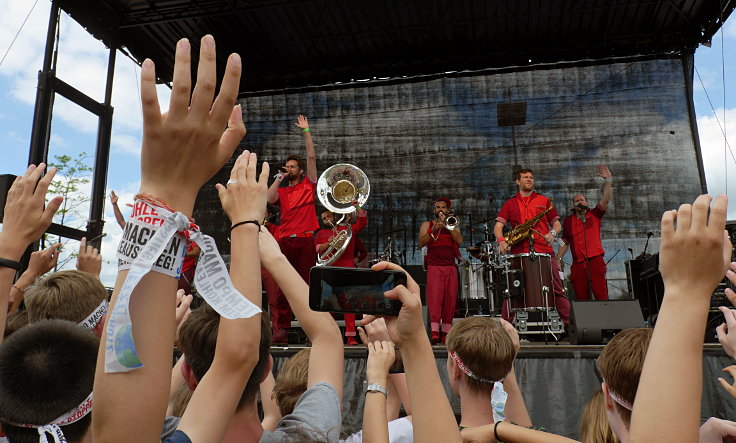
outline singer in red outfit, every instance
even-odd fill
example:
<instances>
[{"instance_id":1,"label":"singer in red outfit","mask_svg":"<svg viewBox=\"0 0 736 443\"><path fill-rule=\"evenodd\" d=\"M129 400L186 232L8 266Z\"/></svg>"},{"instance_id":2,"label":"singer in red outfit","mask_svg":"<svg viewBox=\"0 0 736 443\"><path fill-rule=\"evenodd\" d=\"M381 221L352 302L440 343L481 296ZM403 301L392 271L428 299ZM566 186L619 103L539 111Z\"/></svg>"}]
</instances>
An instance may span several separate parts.
<instances>
[{"instance_id":1,"label":"singer in red outfit","mask_svg":"<svg viewBox=\"0 0 736 443\"><path fill-rule=\"evenodd\" d=\"M290 155L268 191L268 203L280 205L280 222L277 239L282 252L304 280L308 284L310 268L316 264L316 255L314 247L314 234L319 228L316 213L315 193L317 179L316 154L307 117L300 115L295 125L300 129L305 139L307 155L306 165L298 155ZM273 343L286 343L287 329L291 326L292 312L284 294L280 291L275 301L269 303L272 313ZM287 182L288 186L281 186L283 179Z\"/></svg>"},{"instance_id":2,"label":"singer in red outfit","mask_svg":"<svg viewBox=\"0 0 736 443\"><path fill-rule=\"evenodd\" d=\"M608 296L606 276L606 264L604 260L604 251L601 241L601 227L602 219L607 210L612 194L612 175L607 166L598 165L598 174L604 181L603 194L602 198L592 210L584 195L578 194L573 197L573 205L572 214L565 218L563 225L562 239L565 244L558 249L557 259L561 268L563 264L562 260L568 249L571 251L572 261L570 279L574 289L576 299L581 300L608 300Z\"/></svg>"},{"instance_id":3,"label":"singer in red outfit","mask_svg":"<svg viewBox=\"0 0 736 443\"><path fill-rule=\"evenodd\" d=\"M427 246L426 266L427 270L427 281L426 294L433 344L445 341L445 337L452 327L452 322L457 301L458 280L456 262L456 256L459 252L458 245L462 243L463 237L459 226L451 230L447 229L445 222L451 206L451 201L445 197L437 199L434 203L435 220L426 221L420 226L419 244L420 248Z\"/></svg>"}]
</instances>

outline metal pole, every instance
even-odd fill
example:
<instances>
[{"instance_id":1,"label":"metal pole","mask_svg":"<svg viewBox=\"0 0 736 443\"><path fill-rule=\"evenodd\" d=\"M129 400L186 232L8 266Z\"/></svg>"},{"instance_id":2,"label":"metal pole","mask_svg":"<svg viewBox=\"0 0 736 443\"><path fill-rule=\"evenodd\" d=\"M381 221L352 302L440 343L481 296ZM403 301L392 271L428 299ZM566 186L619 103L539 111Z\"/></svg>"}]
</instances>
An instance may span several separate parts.
<instances>
[{"instance_id":1,"label":"metal pole","mask_svg":"<svg viewBox=\"0 0 736 443\"><path fill-rule=\"evenodd\" d=\"M104 114L99 116L95 161L92 188L91 202L87 227L88 236L94 238L102 235L104 224L104 207L110 148L112 125L113 110L111 103L116 55L116 49L113 45L109 45L110 49L108 64L104 104L106 109ZM101 238L92 243L96 248L100 250Z\"/></svg>"}]
</instances>

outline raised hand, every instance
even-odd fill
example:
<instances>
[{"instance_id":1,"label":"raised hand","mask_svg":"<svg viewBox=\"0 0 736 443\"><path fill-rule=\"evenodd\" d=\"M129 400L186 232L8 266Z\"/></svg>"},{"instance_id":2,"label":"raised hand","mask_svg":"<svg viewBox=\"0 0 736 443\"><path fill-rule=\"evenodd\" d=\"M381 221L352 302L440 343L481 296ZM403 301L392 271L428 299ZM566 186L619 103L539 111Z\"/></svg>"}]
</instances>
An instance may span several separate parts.
<instances>
[{"instance_id":1,"label":"raised hand","mask_svg":"<svg viewBox=\"0 0 736 443\"><path fill-rule=\"evenodd\" d=\"M367 346L369 342L382 341L390 341L391 339L384 318L379 317L362 327L357 328L363 344Z\"/></svg>"},{"instance_id":2,"label":"raised hand","mask_svg":"<svg viewBox=\"0 0 736 443\"><path fill-rule=\"evenodd\" d=\"M520 349L520 339L518 331L514 327L511 323L503 319L499 319L500 322L504 329L511 339L515 349L516 353L518 353Z\"/></svg>"},{"instance_id":3,"label":"raised hand","mask_svg":"<svg viewBox=\"0 0 736 443\"><path fill-rule=\"evenodd\" d=\"M117 205L118 201L118 197L113 189L110 193L110 200L113 205Z\"/></svg>"},{"instance_id":4,"label":"raised hand","mask_svg":"<svg viewBox=\"0 0 736 443\"><path fill-rule=\"evenodd\" d=\"M391 339L396 345L400 347L406 342L423 338L428 340L424 328L421 307L420 291L419 287L412 277L407 273L407 283L406 287L402 285L397 286L383 295L387 298L402 301L402 307L397 317L384 317L388 332ZM405 270L398 265L388 262L380 262L372 267L373 271L379 271L391 269L406 272ZM370 315L366 315L361 321L361 325L368 325L378 317Z\"/></svg>"},{"instance_id":5,"label":"raised hand","mask_svg":"<svg viewBox=\"0 0 736 443\"><path fill-rule=\"evenodd\" d=\"M259 237L259 249L261 262L266 266L283 256L277 241L268 230L265 226L261 226Z\"/></svg>"},{"instance_id":6,"label":"raised hand","mask_svg":"<svg viewBox=\"0 0 736 443\"><path fill-rule=\"evenodd\" d=\"M249 220L261 221L266 208L267 193L268 189L267 184L270 169L268 163L263 162L261 174L258 178L256 172L257 155L245 150L237 159L231 172L227 187L220 184L216 185L223 208L233 224Z\"/></svg>"},{"instance_id":7,"label":"raised hand","mask_svg":"<svg viewBox=\"0 0 736 443\"><path fill-rule=\"evenodd\" d=\"M190 99L191 84L190 45L188 39L181 39L177 44L169 111L164 114L160 113L155 84L156 76L153 62L149 58L142 63L141 78L141 92L144 126L141 159L141 192L149 193L166 201L175 209L190 215L199 188L220 169L231 156L235 148L246 132L239 106L235 106L241 73L241 60L239 55L231 54L228 59L218 96L213 100L216 82L215 41L211 34L202 37L196 85Z\"/></svg>"},{"instance_id":8,"label":"raised hand","mask_svg":"<svg viewBox=\"0 0 736 443\"><path fill-rule=\"evenodd\" d=\"M84 236L80 242L80 246L77 258L76 266L79 271L85 272L99 278L102 265L102 258L97 248L95 248L91 245L86 245L86 239Z\"/></svg>"},{"instance_id":9,"label":"raised hand","mask_svg":"<svg viewBox=\"0 0 736 443\"><path fill-rule=\"evenodd\" d=\"M367 344L369 353L367 362L366 373L366 379L369 383L373 382L385 385L388 376L389 370L394 362L395 356L394 344L389 341L374 341Z\"/></svg>"},{"instance_id":10,"label":"raised hand","mask_svg":"<svg viewBox=\"0 0 736 443\"><path fill-rule=\"evenodd\" d=\"M309 128L309 125L308 120L306 116L300 114L298 118L297 122L294 123L297 127L303 130Z\"/></svg>"},{"instance_id":11,"label":"raised hand","mask_svg":"<svg viewBox=\"0 0 736 443\"><path fill-rule=\"evenodd\" d=\"M598 165L597 168L599 176L600 177L604 179L608 179L612 177L612 175L610 171L606 165Z\"/></svg>"},{"instance_id":12,"label":"raised hand","mask_svg":"<svg viewBox=\"0 0 736 443\"><path fill-rule=\"evenodd\" d=\"M23 176L18 176L8 192L6 202L2 230L0 234L0 245L3 254L2 258L17 260L30 243L39 239L45 230L50 226L52 219L62 202L62 197L56 197L50 200L44 209L44 202L48 188L56 172L56 167L51 167L45 176L41 177L46 166L43 162L38 167L30 165Z\"/></svg>"},{"instance_id":13,"label":"raised hand","mask_svg":"<svg viewBox=\"0 0 736 443\"><path fill-rule=\"evenodd\" d=\"M29 264L27 271L34 279L43 275L55 267L58 261L61 245L61 243L56 243L43 250L36 251L31 254Z\"/></svg>"},{"instance_id":14,"label":"raised hand","mask_svg":"<svg viewBox=\"0 0 736 443\"><path fill-rule=\"evenodd\" d=\"M684 204L676 211L667 211L662 216L662 238L660 250L660 269L668 293L702 298L701 302L708 302L714 288L722 279L731 260L731 246L725 227L726 212L728 199L725 195L718 196L710 207L712 199L709 195L700 195L692 205Z\"/></svg>"},{"instance_id":15,"label":"raised hand","mask_svg":"<svg viewBox=\"0 0 736 443\"><path fill-rule=\"evenodd\" d=\"M698 443L715 443L732 442L735 437L736 439L736 422L721 419L714 417L710 417L700 428Z\"/></svg>"},{"instance_id":16,"label":"raised hand","mask_svg":"<svg viewBox=\"0 0 736 443\"><path fill-rule=\"evenodd\" d=\"M716 328L716 332L720 343L728 355L733 358L736 358L736 311L722 306L718 308L724 316L725 323L723 323Z\"/></svg>"}]
</instances>

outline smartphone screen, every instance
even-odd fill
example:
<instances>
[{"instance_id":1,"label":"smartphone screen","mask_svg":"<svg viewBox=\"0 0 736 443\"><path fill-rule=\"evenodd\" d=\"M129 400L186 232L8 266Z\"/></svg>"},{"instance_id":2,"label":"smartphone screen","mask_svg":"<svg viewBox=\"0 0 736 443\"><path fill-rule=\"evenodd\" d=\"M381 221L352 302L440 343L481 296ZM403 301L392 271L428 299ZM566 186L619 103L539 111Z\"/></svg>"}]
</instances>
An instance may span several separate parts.
<instances>
[{"instance_id":1,"label":"smartphone screen","mask_svg":"<svg viewBox=\"0 0 736 443\"><path fill-rule=\"evenodd\" d=\"M310 309L317 311L344 313L352 313L397 316L401 307L401 301L386 299L383 294L397 285L406 285L407 279L405 272L395 270L375 271L368 269L331 267L312 267L310 277Z\"/></svg>"}]
</instances>

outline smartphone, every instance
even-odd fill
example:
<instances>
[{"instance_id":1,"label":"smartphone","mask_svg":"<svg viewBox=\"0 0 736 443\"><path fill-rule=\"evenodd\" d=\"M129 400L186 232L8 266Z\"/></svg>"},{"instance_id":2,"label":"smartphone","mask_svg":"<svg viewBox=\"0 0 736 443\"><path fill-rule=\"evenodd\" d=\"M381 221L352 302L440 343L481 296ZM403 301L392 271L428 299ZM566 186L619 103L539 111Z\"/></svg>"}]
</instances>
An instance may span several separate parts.
<instances>
[{"instance_id":1,"label":"smartphone","mask_svg":"<svg viewBox=\"0 0 736 443\"><path fill-rule=\"evenodd\" d=\"M309 298L310 308L315 311L342 313L350 313L397 316L401 308L401 301L384 298L384 293L398 285L407 285L407 275L402 271L393 270L375 271L369 269L318 266L311 268L310 279L310 293Z\"/></svg>"}]
</instances>

